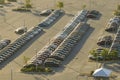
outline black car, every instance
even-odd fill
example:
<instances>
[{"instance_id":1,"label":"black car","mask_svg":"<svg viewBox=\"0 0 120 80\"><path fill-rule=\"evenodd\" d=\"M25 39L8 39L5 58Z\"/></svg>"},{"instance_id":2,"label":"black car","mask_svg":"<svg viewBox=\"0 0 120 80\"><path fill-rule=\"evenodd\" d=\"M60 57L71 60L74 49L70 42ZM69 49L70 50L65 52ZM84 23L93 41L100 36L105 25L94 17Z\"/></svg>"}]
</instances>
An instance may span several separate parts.
<instances>
[{"instance_id":1,"label":"black car","mask_svg":"<svg viewBox=\"0 0 120 80\"><path fill-rule=\"evenodd\" d=\"M93 10L91 11L89 11L87 15L87 18L96 18L100 15L99 11Z\"/></svg>"},{"instance_id":2,"label":"black car","mask_svg":"<svg viewBox=\"0 0 120 80\"><path fill-rule=\"evenodd\" d=\"M44 63L45 66L50 67L59 67L61 63L61 61L59 60L57 60L53 58L47 58Z\"/></svg>"},{"instance_id":3,"label":"black car","mask_svg":"<svg viewBox=\"0 0 120 80\"><path fill-rule=\"evenodd\" d=\"M111 22L109 23L108 23L105 29L105 31L112 32L118 31L117 30L119 26L120 25L116 22Z\"/></svg>"},{"instance_id":4,"label":"black car","mask_svg":"<svg viewBox=\"0 0 120 80\"><path fill-rule=\"evenodd\" d=\"M106 46L111 45L113 40L111 36L103 36L99 38L97 44L97 45L102 46Z\"/></svg>"},{"instance_id":5,"label":"black car","mask_svg":"<svg viewBox=\"0 0 120 80\"><path fill-rule=\"evenodd\" d=\"M100 14L99 11L93 10L89 12L89 14L93 14L98 15Z\"/></svg>"}]
</instances>

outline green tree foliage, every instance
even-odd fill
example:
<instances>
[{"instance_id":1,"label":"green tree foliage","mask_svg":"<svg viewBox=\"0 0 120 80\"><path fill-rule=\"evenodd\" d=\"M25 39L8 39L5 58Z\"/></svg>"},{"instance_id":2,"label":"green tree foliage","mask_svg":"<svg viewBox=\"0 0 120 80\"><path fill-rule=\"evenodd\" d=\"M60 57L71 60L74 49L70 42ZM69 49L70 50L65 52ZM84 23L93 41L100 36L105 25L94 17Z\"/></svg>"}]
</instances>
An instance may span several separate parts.
<instances>
[{"instance_id":1,"label":"green tree foliage","mask_svg":"<svg viewBox=\"0 0 120 80\"><path fill-rule=\"evenodd\" d=\"M96 50L94 49L89 52L89 53L95 57L97 57Z\"/></svg>"},{"instance_id":2,"label":"green tree foliage","mask_svg":"<svg viewBox=\"0 0 120 80\"><path fill-rule=\"evenodd\" d=\"M29 58L25 56L23 58L25 64L27 64L27 61L31 58Z\"/></svg>"},{"instance_id":3,"label":"green tree foliage","mask_svg":"<svg viewBox=\"0 0 120 80\"><path fill-rule=\"evenodd\" d=\"M86 5L83 5L82 8L85 9L86 7Z\"/></svg>"},{"instance_id":4,"label":"green tree foliage","mask_svg":"<svg viewBox=\"0 0 120 80\"><path fill-rule=\"evenodd\" d=\"M117 10L120 10L120 5L118 5L117 8Z\"/></svg>"},{"instance_id":5,"label":"green tree foliage","mask_svg":"<svg viewBox=\"0 0 120 80\"><path fill-rule=\"evenodd\" d=\"M39 64L36 71L36 66L32 64L30 64L25 66L20 70L23 72L53 72L53 70L51 68L42 66L40 65Z\"/></svg>"},{"instance_id":6,"label":"green tree foliage","mask_svg":"<svg viewBox=\"0 0 120 80\"><path fill-rule=\"evenodd\" d=\"M117 8L117 10L114 10L113 15L118 16L120 16L120 5L118 5Z\"/></svg>"},{"instance_id":7,"label":"green tree foliage","mask_svg":"<svg viewBox=\"0 0 120 80\"><path fill-rule=\"evenodd\" d=\"M5 2L5 0L0 0L0 4L4 4Z\"/></svg>"},{"instance_id":8,"label":"green tree foliage","mask_svg":"<svg viewBox=\"0 0 120 80\"><path fill-rule=\"evenodd\" d=\"M107 49L102 49L104 50L100 53L103 58L103 59L107 59L108 53L109 50Z\"/></svg>"},{"instance_id":9,"label":"green tree foliage","mask_svg":"<svg viewBox=\"0 0 120 80\"><path fill-rule=\"evenodd\" d=\"M64 7L64 3L59 1L57 3L57 7L60 9Z\"/></svg>"},{"instance_id":10,"label":"green tree foliage","mask_svg":"<svg viewBox=\"0 0 120 80\"><path fill-rule=\"evenodd\" d=\"M9 0L7 1L15 2L18 0Z\"/></svg>"},{"instance_id":11,"label":"green tree foliage","mask_svg":"<svg viewBox=\"0 0 120 80\"><path fill-rule=\"evenodd\" d=\"M32 0L25 0L25 7L28 8L32 8L31 1Z\"/></svg>"},{"instance_id":12,"label":"green tree foliage","mask_svg":"<svg viewBox=\"0 0 120 80\"><path fill-rule=\"evenodd\" d=\"M115 59L118 57L118 51L114 50L113 50L109 53L109 57Z\"/></svg>"},{"instance_id":13,"label":"green tree foliage","mask_svg":"<svg viewBox=\"0 0 120 80\"><path fill-rule=\"evenodd\" d=\"M113 50L109 53L108 54L109 50L108 49L104 49L100 52L96 52L98 51L94 49L89 52L89 53L97 59L100 57L102 57L103 60L111 60L119 58L118 57L118 51L114 50Z\"/></svg>"},{"instance_id":14,"label":"green tree foliage","mask_svg":"<svg viewBox=\"0 0 120 80\"><path fill-rule=\"evenodd\" d=\"M120 10L114 10L113 15L118 16L120 16Z\"/></svg>"}]
</instances>

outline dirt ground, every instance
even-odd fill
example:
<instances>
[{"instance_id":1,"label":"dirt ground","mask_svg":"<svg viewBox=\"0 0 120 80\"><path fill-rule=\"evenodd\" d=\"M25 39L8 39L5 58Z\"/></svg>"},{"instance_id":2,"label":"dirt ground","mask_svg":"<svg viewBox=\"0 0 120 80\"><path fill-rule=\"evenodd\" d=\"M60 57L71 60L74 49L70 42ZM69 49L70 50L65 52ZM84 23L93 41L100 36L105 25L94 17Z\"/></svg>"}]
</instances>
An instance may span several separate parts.
<instances>
[{"instance_id":1,"label":"dirt ground","mask_svg":"<svg viewBox=\"0 0 120 80\"><path fill-rule=\"evenodd\" d=\"M80 76L83 74L87 74L91 72L89 71L95 70L100 64L101 63L96 63L88 60L88 54L91 49L98 47L96 44L98 37L104 34L110 34L105 32L104 31L105 27L110 18L113 17L112 12L113 14L113 10L115 10L117 5L120 3L120 0L72 0L60 0L64 2L64 6L63 10L65 10L66 14L61 18L53 25L48 28L44 29L44 32L39 35L29 42L20 50L4 64L0 66L1 66L0 75L0 80L9 80L11 77L11 69L12 71L13 80L23 80L27 79L32 80L93 80L93 78L86 76ZM20 70L24 64L23 57L25 56L29 58L30 58L36 54L35 49L38 51L50 41L58 32L62 30L65 26L74 16L77 12L81 10L83 5L86 5L86 9L90 10L94 9L100 11L101 15L102 14L99 20L88 20L87 23L90 24L91 28L90 29L83 38L72 51L70 56L67 57L63 63L60 68L55 68L55 73L53 74L39 74L41 73L36 74L32 73L28 74L21 73ZM25 20L25 24L28 29L35 26L41 22L42 20L46 18L47 17L37 16L28 12L27 13L21 12L14 12L10 10L16 6L20 6L22 4L13 3L10 5L5 5L4 9L1 11L0 9L0 39L4 39L6 38L12 40L12 42L20 36L18 34L17 36L14 32L17 28L24 25ZM56 10L55 4L58 0L32 0L32 4L34 8L34 9L40 10L55 8ZM120 80L120 63L118 62L112 61L114 62L108 62L103 66L105 67L112 70L113 71L112 76L116 76L110 80ZM20 1L18 2L22 1L24 0L18 0Z\"/></svg>"}]
</instances>

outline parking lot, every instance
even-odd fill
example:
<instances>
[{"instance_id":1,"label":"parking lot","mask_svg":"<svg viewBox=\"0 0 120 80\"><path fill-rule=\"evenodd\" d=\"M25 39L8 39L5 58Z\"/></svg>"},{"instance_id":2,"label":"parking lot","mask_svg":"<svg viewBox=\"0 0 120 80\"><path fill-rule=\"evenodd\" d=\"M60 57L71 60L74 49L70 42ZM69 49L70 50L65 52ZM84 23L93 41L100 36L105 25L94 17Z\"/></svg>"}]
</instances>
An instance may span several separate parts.
<instances>
[{"instance_id":1,"label":"parking lot","mask_svg":"<svg viewBox=\"0 0 120 80\"><path fill-rule=\"evenodd\" d=\"M91 0L91 5L88 0L83 0L85 1L79 0L75 0L71 1L67 0L62 0L64 3L65 4L63 9L65 10L66 14L53 25L45 29L44 28L44 32L37 36L20 49L16 54L7 61L6 62L5 64L1 65L0 75L0 79L9 80L11 77L11 68L12 70L13 80L15 79L20 80L28 79L31 80L92 80L92 78L85 76L80 76L81 74L88 73L93 70L97 68L101 64L97 64L88 60L88 54L90 50L97 47L96 43L98 39L98 37L104 34L109 34L104 32L105 27L107 23L112 16L112 13L114 9L116 9L117 4L120 3L120 1L118 0L100 0L102 1L95 0ZM90 29L85 35L82 39L73 50L71 54L71 55L68 56L59 68L55 68L55 73L53 74L33 74L35 73L27 74L21 73L20 70L24 64L23 56L24 57L25 56L29 58L33 57L36 53L35 49L38 51L44 47L56 34L62 30L65 26L73 17L73 15L77 14L77 11L79 11L82 9L82 5L85 4L88 6L85 8L90 9L95 9L101 12L102 15L99 20L88 20L87 24L88 23L89 23L91 28ZM30 13L24 13L14 12L8 11L6 14L6 22L3 21L5 20L0 20L0 33L2 39L6 38L11 40L12 42L20 36L18 34L17 36L14 32L15 29L19 27L23 26L25 19L25 24L28 29L35 26L41 22L42 20L46 18L47 17L39 17L34 15ZM107 67L113 70L113 75L115 75L117 76L116 80L119 80L120 78L120 74L119 76L120 70L119 71L120 63L118 62L111 62L107 63L106 61L105 67ZM38 1L40 0L35 0L37 1L33 3L34 5L35 6L42 9L46 9L47 8L43 3L47 2L46 3L48 7L53 8L54 6L54 0L52 1L48 0L44 1L45 0ZM1 16L0 15L0 19L2 18L3 19L5 17Z\"/></svg>"}]
</instances>

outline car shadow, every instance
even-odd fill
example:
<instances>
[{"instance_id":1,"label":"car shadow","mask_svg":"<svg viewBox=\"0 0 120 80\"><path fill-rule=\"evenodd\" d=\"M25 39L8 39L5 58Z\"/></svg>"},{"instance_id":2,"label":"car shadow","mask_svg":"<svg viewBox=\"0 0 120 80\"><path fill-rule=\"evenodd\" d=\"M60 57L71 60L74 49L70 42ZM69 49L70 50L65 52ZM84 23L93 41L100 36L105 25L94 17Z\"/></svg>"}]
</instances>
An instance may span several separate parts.
<instances>
[{"instance_id":1,"label":"car shadow","mask_svg":"<svg viewBox=\"0 0 120 80\"><path fill-rule=\"evenodd\" d=\"M20 55L21 54L28 48L29 48L30 45L37 39L45 33L45 31L42 31L41 33L37 35L24 45L22 46L24 47L22 47L15 53L10 57L8 57L10 58L4 61L4 62L0 64L0 69L1 69L5 66L10 62Z\"/></svg>"},{"instance_id":2,"label":"car shadow","mask_svg":"<svg viewBox=\"0 0 120 80\"><path fill-rule=\"evenodd\" d=\"M95 18L89 18L87 19L96 20L100 20L100 19L102 15L102 13L98 13L100 14Z\"/></svg>"},{"instance_id":3,"label":"car shadow","mask_svg":"<svg viewBox=\"0 0 120 80\"><path fill-rule=\"evenodd\" d=\"M114 61L110 61L104 62L103 67L104 67L118 73L120 73L120 64L119 60L112 60Z\"/></svg>"},{"instance_id":4,"label":"car shadow","mask_svg":"<svg viewBox=\"0 0 120 80\"><path fill-rule=\"evenodd\" d=\"M105 31L107 32L115 34L117 33L117 29L116 31Z\"/></svg>"},{"instance_id":5,"label":"car shadow","mask_svg":"<svg viewBox=\"0 0 120 80\"><path fill-rule=\"evenodd\" d=\"M95 18L91 18L89 19L96 20L100 20L100 19L102 15L102 13L101 13Z\"/></svg>"},{"instance_id":6,"label":"car shadow","mask_svg":"<svg viewBox=\"0 0 120 80\"><path fill-rule=\"evenodd\" d=\"M112 46L110 45L97 45L104 48L110 48Z\"/></svg>"},{"instance_id":7,"label":"car shadow","mask_svg":"<svg viewBox=\"0 0 120 80\"><path fill-rule=\"evenodd\" d=\"M64 14L70 17L74 17L75 15L74 14L66 13Z\"/></svg>"}]
</instances>

